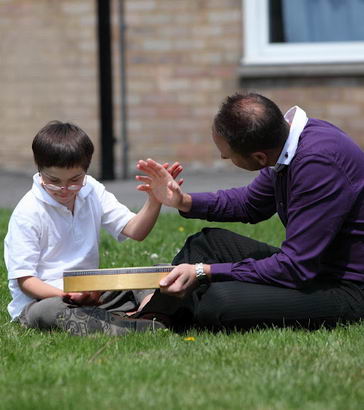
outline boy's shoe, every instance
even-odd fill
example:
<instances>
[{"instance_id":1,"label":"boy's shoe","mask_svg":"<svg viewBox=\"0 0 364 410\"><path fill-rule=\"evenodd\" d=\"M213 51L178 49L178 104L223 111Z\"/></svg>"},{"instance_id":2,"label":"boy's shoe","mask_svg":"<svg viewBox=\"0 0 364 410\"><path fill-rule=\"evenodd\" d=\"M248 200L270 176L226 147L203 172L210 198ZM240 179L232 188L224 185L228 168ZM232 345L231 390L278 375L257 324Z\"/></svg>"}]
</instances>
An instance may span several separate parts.
<instances>
[{"instance_id":1,"label":"boy's shoe","mask_svg":"<svg viewBox=\"0 0 364 410\"><path fill-rule=\"evenodd\" d=\"M133 332L138 332L155 331L158 329L166 329L165 325L154 319L150 320L144 319L137 319L124 314L112 313L97 307L79 307L77 308L68 308L57 315L56 324L57 327L74 335L81 336L86 336L95 333L102 333L113 336L121 336Z\"/></svg>"}]
</instances>

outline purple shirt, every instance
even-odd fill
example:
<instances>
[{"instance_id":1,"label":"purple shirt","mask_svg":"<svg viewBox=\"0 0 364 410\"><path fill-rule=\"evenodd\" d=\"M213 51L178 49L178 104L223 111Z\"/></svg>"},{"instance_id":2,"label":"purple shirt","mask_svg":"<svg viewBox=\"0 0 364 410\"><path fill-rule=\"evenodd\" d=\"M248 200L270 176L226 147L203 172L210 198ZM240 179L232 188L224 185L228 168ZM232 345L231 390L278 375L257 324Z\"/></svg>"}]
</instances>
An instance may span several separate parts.
<instances>
[{"instance_id":1,"label":"purple shirt","mask_svg":"<svg viewBox=\"0 0 364 410\"><path fill-rule=\"evenodd\" d=\"M300 137L296 152L289 166L278 172L271 168L264 168L249 186L217 191L216 193L192 193L192 207L189 213L181 213L184 217L204 219L211 221L237 221L247 223L255 223L268 219L277 212L286 229L286 237L281 246L281 251L268 258L257 260L249 258L237 263L211 264L212 277L217 274L241 281L270 284L293 288L302 288L306 282L321 274L328 274L339 278L364 282L364 153L344 132L327 122L310 118Z\"/></svg>"}]
</instances>

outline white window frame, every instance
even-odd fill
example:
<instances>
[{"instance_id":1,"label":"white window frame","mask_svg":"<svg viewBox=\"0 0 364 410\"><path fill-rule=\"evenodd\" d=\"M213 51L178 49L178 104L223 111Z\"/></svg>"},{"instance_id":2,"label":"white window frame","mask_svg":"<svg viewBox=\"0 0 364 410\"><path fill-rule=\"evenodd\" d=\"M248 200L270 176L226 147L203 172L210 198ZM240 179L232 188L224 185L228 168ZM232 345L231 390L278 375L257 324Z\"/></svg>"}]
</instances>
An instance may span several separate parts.
<instances>
[{"instance_id":1,"label":"white window frame","mask_svg":"<svg viewBox=\"0 0 364 410\"><path fill-rule=\"evenodd\" d=\"M242 0L244 45L243 56L241 61L242 65L254 65L312 63L322 64L329 63L351 63L364 62L364 42L328 42L306 43L269 43L269 32L268 27L269 23L268 0Z\"/></svg>"}]
</instances>

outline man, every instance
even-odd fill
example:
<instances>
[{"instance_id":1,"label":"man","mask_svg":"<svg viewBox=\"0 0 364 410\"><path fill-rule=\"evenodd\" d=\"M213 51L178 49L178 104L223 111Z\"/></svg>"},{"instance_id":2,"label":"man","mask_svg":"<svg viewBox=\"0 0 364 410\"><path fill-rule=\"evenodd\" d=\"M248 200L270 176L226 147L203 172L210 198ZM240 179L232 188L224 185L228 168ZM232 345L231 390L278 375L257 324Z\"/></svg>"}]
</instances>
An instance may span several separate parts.
<instances>
[{"instance_id":1,"label":"man","mask_svg":"<svg viewBox=\"0 0 364 410\"><path fill-rule=\"evenodd\" d=\"M216 329L244 329L261 325L292 326L297 325L310 328L335 325L340 322L354 321L364 317L364 153L345 133L330 123L307 117L305 112L297 106L290 109L284 117L274 102L258 94L237 94L226 99L213 122L212 137L223 159L230 159L237 167L249 170L261 170L259 175L249 186L209 193L186 194L161 165L152 160L140 161L138 167L147 176L138 176L140 190L151 191L165 205L177 208L183 217L205 219L211 221L231 221L254 223L266 220L277 212L286 230L286 238L278 249L225 230L207 229L189 238L172 263L178 266L160 283L162 293L170 296L182 297L198 324ZM165 296L156 294L148 308L171 314L172 308L165 309L168 304ZM200 282L209 283L207 290L201 291Z\"/></svg>"}]
</instances>

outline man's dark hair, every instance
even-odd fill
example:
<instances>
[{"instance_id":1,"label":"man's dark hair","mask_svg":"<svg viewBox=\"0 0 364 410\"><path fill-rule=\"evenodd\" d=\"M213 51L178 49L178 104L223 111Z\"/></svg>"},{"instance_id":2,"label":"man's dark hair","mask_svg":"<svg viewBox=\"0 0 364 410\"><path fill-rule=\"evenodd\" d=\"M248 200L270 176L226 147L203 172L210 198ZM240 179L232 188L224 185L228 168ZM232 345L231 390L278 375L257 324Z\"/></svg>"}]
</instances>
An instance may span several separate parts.
<instances>
[{"instance_id":1,"label":"man's dark hair","mask_svg":"<svg viewBox=\"0 0 364 410\"><path fill-rule=\"evenodd\" d=\"M288 136L289 131L289 127L281 111L275 103L262 95L252 93L246 94L237 94L227 97L214 119L214 127L216 133L226 139L233 151L245 156L253 152L261 150L278 148L283 146Z\"/></svg>"},{"instance_id":2,"label":"man's dark hair","mask_svg":"<svg viewBox=\"0 0 364 410\"><path fill-rule=\"evenodd\" d=\"M32 148L35 162L39 170L45 167L52 167L69 168L81 166L86 172L90 164L94 150L93 143L86 133L82 129L75 125L70 123L65 123L58 121L51 121L42 128L36 135L32 144Z\"/></svg>"}]
</instances>

